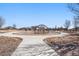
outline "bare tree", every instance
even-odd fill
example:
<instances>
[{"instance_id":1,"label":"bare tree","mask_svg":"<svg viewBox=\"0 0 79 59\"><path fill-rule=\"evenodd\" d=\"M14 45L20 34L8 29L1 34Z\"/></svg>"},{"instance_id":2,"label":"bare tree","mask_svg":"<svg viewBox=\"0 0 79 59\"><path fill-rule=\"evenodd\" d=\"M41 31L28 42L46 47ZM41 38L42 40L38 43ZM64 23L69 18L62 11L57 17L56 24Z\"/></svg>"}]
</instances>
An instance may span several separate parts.
<instances>
[{"instance_id":1,"label":"bare tree","mask_svg":"<svg viewBox=\"0 0 79 59\"><path fill-rule=\"evenodd\" d=\"M76 32L79 27L79 17L74 17L74 21L73 22L75 30L76 30Z\"/></svg>"},{"instance_id":2,"label":"bare tree","mask_svg":"<svg viewBox=\"0 0 79 59\"><path fill-rule=\"evenodd\" d=\"M34 32L34 34L36 34L36 30L37 26L31 26L31 30L35 31Z\"/></svg>"},{"instance_id":3,"label":"bare tree","mask_svg":"<svg viewBox=\"0 0 79 59\"><path fill-rule=\"evenodd\" d=\"M71 3L69 4L68 5L69 10L70 8L70 11L79 16L79 3Z\"/></svg>"},{"instance_id":4,"label":"bare tree","mask_svg":"<svg viewBox=\"0 0 79 59\"><path fill-rule=\"evenodd\" d=\"M68 7L71 11L72 12L75 14L74 21L73 22L75 30L76 30L76 32L79 27L79 3L70 3L72 4L68 4Z\"/></svg>"},{"instance_id":5,"label":"bare tree","mask_svg":"<svg viewBox=\"0 0 79 59\"><path fill-rule=\"evenodd\" d=\"M70 26L70 20L65 20L65 22L64 26L66 29L67 31Z\"/></svg>"},{"instance_id":6,"label":"bare tree","mask_svg":"<svg viewBox=\"0 0 79 59\"><path fill-rule=\"evenodd\" d=\"M0 18L0 28L5 24L5 20L1 17Z\"/></svg>"},{"instance_id":7,"label":"bare tree","mask_svg":"<svg viewBox=\"0 0 79 59\"><path fill-rule=\"evenodd\" d=\"M42 24L38 25L39 30L38 28L39 32L40 33L45 34L47 32L45 32L47 28L48 30L48 27L46 25Z\"/></svg>"}]
</instances>

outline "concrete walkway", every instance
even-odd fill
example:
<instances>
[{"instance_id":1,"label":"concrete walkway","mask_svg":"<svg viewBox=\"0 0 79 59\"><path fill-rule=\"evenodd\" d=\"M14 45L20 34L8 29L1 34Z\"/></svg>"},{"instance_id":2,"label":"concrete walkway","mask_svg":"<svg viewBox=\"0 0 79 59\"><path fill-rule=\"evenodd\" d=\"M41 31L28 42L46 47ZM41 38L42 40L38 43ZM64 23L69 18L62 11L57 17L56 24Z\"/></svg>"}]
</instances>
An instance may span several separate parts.
<instances>
[{"instance_id":1,"label":"concrete walkway","mask_svg":"<svg viewBox=\"0 0 79 59\"><path fill-rule=\"evenodd\" d=\"M55 36L61 36L64 34L58 35L41 35L37 36L39 35L34 36L30 35L16 35L11 32L10 33L6 33L0 34L0 36L4 36L17 37L21 37L23 40L20 45L19 45L15 51L12 55L13 56L58 56L58 54L49 46L43 41L43 39L50 36L50 37Z\"/></svg>"}]
</instances>

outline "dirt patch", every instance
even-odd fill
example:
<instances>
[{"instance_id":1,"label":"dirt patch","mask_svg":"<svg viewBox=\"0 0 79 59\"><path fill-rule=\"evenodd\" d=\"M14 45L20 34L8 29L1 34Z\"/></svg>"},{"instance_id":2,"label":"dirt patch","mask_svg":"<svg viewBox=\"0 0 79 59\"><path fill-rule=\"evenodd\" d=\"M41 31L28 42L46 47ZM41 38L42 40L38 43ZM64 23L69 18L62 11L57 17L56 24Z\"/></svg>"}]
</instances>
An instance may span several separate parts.
<instances>
[{"instance_id":1,"label":"dirt patch","mask_svg":"<svg viewBox=\"0 0 79 59\"><path fill-rule=\"evenodd\" d=\"M79 35L77 34L68 34L70 35L59 37L53 37L44 39L45 42L49 45L61 56L79 56Z\"/></svg>"},{"instance_id":2,"label":"dirt patch","mask_svg":"<svg viewBox=\"0 0 79 59\"><path fill-rule=\"evenodd\" d=\"M20 43L21 43L22 39L17 37L8 37L0 36L0 56L10 56L15 50Z\"/></svg>"}]
</instances>

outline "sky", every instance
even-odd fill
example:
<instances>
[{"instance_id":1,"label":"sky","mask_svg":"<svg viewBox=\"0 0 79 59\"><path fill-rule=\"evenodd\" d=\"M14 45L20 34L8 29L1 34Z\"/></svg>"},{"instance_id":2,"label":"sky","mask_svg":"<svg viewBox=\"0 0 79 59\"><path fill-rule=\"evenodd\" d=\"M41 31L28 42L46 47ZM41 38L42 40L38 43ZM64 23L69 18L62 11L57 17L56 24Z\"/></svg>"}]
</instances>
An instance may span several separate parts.
<instances>
[{"instance_id":1,"label":"sky","mask_svg":"<svg viewBox=\"0 0 79 59\"><path fill-rule=\"evenodd\" d=\"M13 26L11 25L16 24L17 27L28 27L41 24L44 24L49 27L55 27L55 25L59 26L63 26L64 23L66 19L70 20L71 22L73 19L73 13L68 9L68 5L65 3L66 4L62 3L0 3L0 16L4 18L5 20L5 25L3 26Z\"/></svg>"}]
</instances>

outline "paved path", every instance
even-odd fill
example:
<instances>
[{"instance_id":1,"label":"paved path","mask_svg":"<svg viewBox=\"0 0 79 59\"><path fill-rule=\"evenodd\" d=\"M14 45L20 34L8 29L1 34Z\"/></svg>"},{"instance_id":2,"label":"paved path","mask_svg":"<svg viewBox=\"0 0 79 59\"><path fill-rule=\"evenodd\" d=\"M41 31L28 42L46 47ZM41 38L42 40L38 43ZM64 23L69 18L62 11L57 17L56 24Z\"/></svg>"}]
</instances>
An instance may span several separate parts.
<instances>
[{"instance_id":1,"label":"paved path","mask_svg":"<svg viewBox=\"0 0 79 59\"><path fill-rule=\"evenodd\" d=\"M49 35L36 36L28 35L13 35L11 32L9 33L0 34L1 36L5 36L16 37L21 37L23 40L20 45L19 45L15 51L12 55L13 56L58 56L58 54L49 46L43 41L44 38L49 37ZM62 34L60 35L50 35L50 38L52 36L59 36L64 35Z\"/></svg>"}]
</instances>

